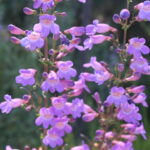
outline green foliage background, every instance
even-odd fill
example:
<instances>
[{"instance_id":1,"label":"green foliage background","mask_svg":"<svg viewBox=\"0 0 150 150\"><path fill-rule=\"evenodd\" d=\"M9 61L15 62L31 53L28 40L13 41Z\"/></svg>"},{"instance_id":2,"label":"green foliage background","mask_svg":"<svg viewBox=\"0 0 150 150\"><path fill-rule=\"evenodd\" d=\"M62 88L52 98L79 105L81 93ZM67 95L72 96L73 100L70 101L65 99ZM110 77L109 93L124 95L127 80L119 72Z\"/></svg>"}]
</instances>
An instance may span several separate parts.
<instances>
[{"instance_id":1,"label":"green foliage background","mask_svg":"<svg viewBox=\"0 0 150 150\"><path fill-rule=\"evenodd\" d=\"M37 60L35 55L30 52L26 51L20 46L12 44L9 39L10 36L7 30L7 24L14 24L24 29L31 29L35 22L37 22L37 18L32 16L25 16L22 11L23 7L27 6L32 7L32 0L0 0L0 101L3 101L3 96L6 92L14 96L12 97L17 97L21 96L24 92L15 83L15 76L17 75L20 68L39 68L39 64ZM61 11L65 11L69 14L61 20L61 17L58 21L62 29L66 29L72 26L77 25L85 25L92 22L93 19L98 19L102 22L110 24L113 26L118 27L112 21L112 17L114 13L119 13L120 10L126 6L126 0L88 0L88 3L84 5L77 2L77 0L67 0L57 8ZM11 114L5 115L0 113L0 150L4 150L5 145L10 145L15 148L23 149L24 146L28 144L32 147L38 147L41 143L39 129L34 125L35 115L33 111L27 112L21 109L15 109ZM111 51L109 43L107 43L99 46L95 46L92 51L84 52L74 52L73 55L69 56L74 62L76 67L79 71L83 70L82 65L84 62L88 62L91 56L97 56L97 60L103 60L112 65L113 66L118 60L117 56ZM94 136L95 130L99 128L98 123L88 123L88 125L79 120L74 126L75 133L67 136L66 138L66 142L72 145L79 144L81 143L80 132L90 136L91 139ZM144 141L140 136L135 143L135 150L150 150L150 117L149 115L150 109L146 109L141 107L141 112L143 115L143 119L147 132L148 140ZM150 39L150 23L136 23L129 31L128 38L135 36L143 37L147 39L147 45L149 45ZM144 76L137 84L141 83L147 85L147 91L148 97L147 101L150 102L150 96L149 92L150 88L150 77ZM91 85L93 92L97 89L100 93L103 99L105 99L108 93L108 91L105 87L101 86L99 88ZM91 100L91 96L84 94L84 98L86 103L90 104L95 108L95 103ZM132 6L140 2L140 0L133 0ZM120 39L122 36L122 32L120 32Z\"/></svg>"}]
</instances>

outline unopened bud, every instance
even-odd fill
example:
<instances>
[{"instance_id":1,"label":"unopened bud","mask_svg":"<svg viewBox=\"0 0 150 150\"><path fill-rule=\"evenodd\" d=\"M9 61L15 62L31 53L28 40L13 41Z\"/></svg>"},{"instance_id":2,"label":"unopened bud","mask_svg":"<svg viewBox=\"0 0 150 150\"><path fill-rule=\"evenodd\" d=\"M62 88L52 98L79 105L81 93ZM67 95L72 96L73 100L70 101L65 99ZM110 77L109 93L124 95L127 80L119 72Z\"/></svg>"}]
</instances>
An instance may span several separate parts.
<instances>
[{"instance_id":1,"label":"unopened bud","mask_svg":"<svg viewBox=\"0 0 150 150\"><path fill-rule=\"evenodd\" d=\"M125 20L126 20L130 17L130 13L128 9L122 9L120 13L120 17Z\"/></svg>"},{"instance_id":2,"label":"unopened bud","mask_svg":"<svg viewBox=\"0 0 150 150\"><path fill-rule=\"evenodd\" d=\"M16 44L20 44L20 39L16 38L17 37L12 36L10 39L12 43Z\"/></svg>"},{"instance_id":3,"label":"unopened bud","mask_svg":"<svg viewBox=\"0 0 150 150\"><path fill-rule=\"evenodd\" d=\"M36 11L30 8L26 7L23 9L23 12L27 15L34 15L32 14L36 13Z\"/></svg>"},{"instance_id":4,"label":"unopened bud","mask_svg":"<svg viewBox=\"0 0 150 150\"><path fill-rule=\"evenodd\" d=\"M24 35L25 33L25 31L19 28L12 24L10 24L9 26L8 24L8 29L11 34L20 35Z\"/></svg>"},{"instance_id":5,"label":"unopened bud","mask_svg":"<svg viewBox=\"0 0 150 150\"><path fill-rule=\"evenodd\" d=\"M113 17L113 21L118 24L119 23L121 23L121 19L119 15L118 14L114 14Z\"/></svg>"}]
</instances>

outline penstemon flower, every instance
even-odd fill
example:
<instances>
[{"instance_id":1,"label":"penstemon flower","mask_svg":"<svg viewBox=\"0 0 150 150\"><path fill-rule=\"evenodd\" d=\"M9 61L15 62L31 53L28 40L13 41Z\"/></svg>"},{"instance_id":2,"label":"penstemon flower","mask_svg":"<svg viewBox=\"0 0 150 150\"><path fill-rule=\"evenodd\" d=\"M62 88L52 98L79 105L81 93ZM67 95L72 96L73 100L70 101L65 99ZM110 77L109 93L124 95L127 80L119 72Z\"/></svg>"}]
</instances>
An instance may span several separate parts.
<instances>
[{"instance_id":1,"label":"penstemon flower","mask_svg":"<svg viewBox=\"0 0 150 150\"><path fill-rule=\"evenodd\" d=\"M124 32L124 38L122 43L117 34L118 30L115 28L105 23L100 23L99 20L94 20L92 23L85 26L77 26L71 27L62 31L60 25L56 23L57 16L64 17L67 13L57 11L57 5L64 0L33 0L33 7L34 9L26 7L23 10L26 15L37 15L39 22L35 24L31 30L24 30L11 24L7 27L10 33L16 35L11 37L11 41L15 44L19 44L25 48L25 49L35 53L43 66L42 73L36 69L32 68L19 70L19 74L16 78L16 83L21 84L27 93L21 98L12 98L7 93L4 97L5 101L0 103L0 109L2 113L9 114L13 109L24 106L22 107L27 111L34 109L37 116L35 119L35 125L43 129L41 130L42 146L37 149L42 150L47 150L47 147L55 148L56 147L61 150L68 146L64 139L66 135L75 131L72 125L78 118L85 122L97 122L99 124L99 128L94 132L96 133L94 138L89 140L86 136L81 133L81 137L83 138L82 144L72 147L68 145L70 150L133 150L133 143L139 134L146 140L146 131L143 124L139 104L145 107L149 107L146 101L147 95L144 93L145 85L138 85L133 83L136 82L144 75L150 75L150 67L149 62L145 57L150 51L149 47L145 45L146 41L144 38L136 37L130 38L128 43L127 40L127 34L128 30L133 23L147 20L150 21L150 1L145 1L136 5L134 9L138 10L137 15L133 15L129 9L130 1L127 1L127 8L122 9L119 14L113 14L113 20L116 24L120 25ZM78 72L78 69L73 69L73 62L70 60L66 60L66 56L76 50L83 51L91 50L95 45L104 43L105 42L109 42L114 49L114 53L119 57L118 62L113 68L108 64L102 61L98 61L97 57L93 56L90 58L90 62L83 65L87 70L86 72ZM89 82L91 82L99 87L104 85L110 92L103 100L99 93L89 86ZM93 108L88 104L87 100L95 101L97 108ZM6 146L6 150L13 150L10 146ZM87 1L85 0L77 0L83 4ZM92 68L92 72L88 72L88 68ZM85 91L88 95L88 99L84 95ZM16 36L23 36L22 38L14 37ZM32 148L32 150L37 150L36 148ZM132 86L129 85L133 82Z\"/></svg>"}]
</instances>

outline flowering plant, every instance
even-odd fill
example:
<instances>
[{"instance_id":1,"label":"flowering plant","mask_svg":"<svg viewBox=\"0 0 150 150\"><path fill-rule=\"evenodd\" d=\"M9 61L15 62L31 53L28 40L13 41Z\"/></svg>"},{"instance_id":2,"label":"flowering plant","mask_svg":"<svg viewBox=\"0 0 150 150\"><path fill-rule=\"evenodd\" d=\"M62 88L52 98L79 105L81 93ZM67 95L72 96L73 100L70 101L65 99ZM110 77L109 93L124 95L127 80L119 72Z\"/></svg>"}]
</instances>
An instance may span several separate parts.
<instances>
[{"instance_id":1,"label":"flowering plant","mask_svg":"<svg viewBox=\"0 0 150 150\"><path fill-rule=\"evenodd\" d=\"M142 75L150 75L150 66L147 59L143 55L149 54L150 50L144 38L134 37L127 42L127 36L128 30L134 22L146 21L150 21L150 1L145 1L135 6L135 14L131 17L129 7L131 0L127 0L127 8L121 10L119 15L115 13L113 17L114 22L121 26L124 32L123 43L118 37L118 30L115 28L107 24L101 23L97 20L95 20L90 24L85 26L76 26L62 31L60 26L57 23L57 17L64 17L67 13L56 11L57 7L63 0L33 0L33 9L26 7L23 10L26 15L37 15L39 19L39 23L35 24L32 30L24 30L11 24L7 27L11 34L17 35L11 37L11 41L15 44L21 44L26 50L37 54L39 60L43 66L43 73L41 74L38 70L31 68L19 70L19 74L16 78L16 83L22 85L27 93L21 98L13 98L8 94L4 96L5 101L0 103L0 108L2 112L8 114L15 108L22 107L29 111L33 109L37 115L35 119L35 125L42 129L41 134L43 145L39 148L32 148L32 150L39 149L46 150L50 147L53 148L57 147L62 150L66 149L66 145L64 141L64 136L73 132L72 124L79 118L86 122L92 122L93 120L97 120L99 124L99 129L96 130L95 137L90 141L86 140L86 136L81 135L85 138L81 145L70 148L68 149L73 150L133 150L133 143L136 139L137 135L142 135L145 140L146 138L146 132L142 120L142 115L140 114L138 105L140 104L145 107L149 107L146 101L147 96L144 92L146 86L142 85L135 85L129 86L134 81L138 81ZM119 61L114 68L110 68L108 64L102 61L97 61L96 57L92 56L88 63L84 63L83 67L88 68L92 68L92 72L81 72L79 75L78 70L73 68L73 61L63 59L69 54L76 50L83 51L91 50L95 44L100 44L105 42L109 42L111 43L115 53L119 56ZM103 101L101 98L99 92L92 93L90 88L88 86L88 82L92 82L100 86L107 86L111 93ZM98 108L95 109L88 105L82 97L84 91L90 94L91 100L95 100ZM77 0L83 4L87 1L85 0ZM11 146L6 146L6 150L11 150ZM24 149L31 149L29 146Z\"/></svg>"}]
</instances>

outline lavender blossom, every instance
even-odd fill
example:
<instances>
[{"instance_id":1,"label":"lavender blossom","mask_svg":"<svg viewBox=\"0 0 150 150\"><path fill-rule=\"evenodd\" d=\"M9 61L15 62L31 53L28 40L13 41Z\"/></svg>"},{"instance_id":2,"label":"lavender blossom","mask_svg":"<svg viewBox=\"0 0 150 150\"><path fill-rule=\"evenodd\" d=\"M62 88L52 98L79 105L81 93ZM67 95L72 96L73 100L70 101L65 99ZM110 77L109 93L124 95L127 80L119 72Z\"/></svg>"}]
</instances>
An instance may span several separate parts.
<instances>
[{"instance_id":1,"label":"lavender blossom","mask_svg":"<svg viewBox=\"0 0 150 150\"><path fill-rule=\"evenodd\" d=\"M125 93L125 89L122 87L112 87L111 89L110 96L108 96L105 102L106 103L110 105L114 104L117 108L118 107L122 104L126 103L128 98L126 97L128 96L124 95Z\"/></svg>"},{"instance_id":2,"label":"lavender blossom","mask_svg":"<svg viewBox=\"0 0 150 150\"><path fill-rule=\"evenodd\" d=\"M43 82L41 86L42 90L47 92L48 90L52 93L54 93L56 91L60 93L64 91L64 86L63 85L59 79L57 75L54 71L51 71L48 75L47 79Z\"/></svg>"},{"instance_id":3,"label":"lavender blossom","mask_svg":"<svg viewBox=\"0 0 150 150\"><path fill-rule=\"evenodd\" d=\"M148 46L145 45L145 39L143 38L133 38L129 40L129 44L127 50L128 53L134 55L134 57L140 57L142 52L143 55L144 54L149 54L150 52L150 48L149 50Z\"/></svg>"},{"instance_id":4,"label":"lavender blossom","mask_svg":"<svg viewBox=\"0 0 150 150\"><path fill-rule=\"evenodd\" d=\"M71 109L71 113L73 117L74 119L75 117L75 119L80 117L82 112L84 111L84 104L82 99L76 98L72 101Z\"/></svg>"},{"instance_id":5,"label":"lavender blossom","mask_svg":"<svg viewBox=\"0 0 150 150\"><path fill-rule=\"evenodd\" d=\"M10 95L6 95L4 96L5 102L1 102L0 104L0 108L2 112L2 113L6 113L7 114L11 112L12 110L13 109L19 107L24 104L28 103L28 101L18 98L16 98L12 99Z\"/></svg>"},{"instance_id":6,"label":"lavender blossom","mask_svg":"<svg viewBox=\"0 0 150 150\"><path fill-rule=\"evenodd\" d=\"M42 8L43 12L45 12L49 9L52 9L53 8L55 4L54 5L54 0L34 0L34 5L32 6L36 9L40 7Z\"/></svg>"},{"instance_id":7,"label":"lavender blossom","mask_svg":"<svg viewBox=\"0 0 150 150\"><path fill-rule=\"evenodd\" d=\"M73 65L72 61L59 61L58 63L57 61L57 66L59 70L58 70L57 74L60 79L65 78L67 80L69 80L71 77L75 77L77 73L75 69L71 68Z\"/></svg>"},{"instance_id":8,"label":"lavender blossom","mask_svg":"<svg viewBox=\"0 0 150 150\"><path fill-rule=\"evenodd\" d=\"M54 114L59 117L61 117L70 113L70 111L69 107L68 107L66 102L67 102L66 98L62 97L54 97L50 99L52 100L52 106Z\"/></svg>"},{"instance_id":9,"label":"lavender blossom","mask_svg":"<svg viewBox=\"0 0 150 150\"><path fill-rule=\"evenodd\" d=\"M28 50L33 51L38 48L42 48L44 45L44 40L45 39L41 38L40 33L34 32L30 31L32 32L28 32L26 38L25 36L22 40L21 38L21 45L27 49Z\"/></svg>"},{"instance_id":10,"label":"lavender blossom","mask_svg":"<svg viewBox=\"0 0 150 150\"><path fill-rule=\"evenodd\" d=\"M117 116L119 120L123 120L129 123L138 124L139 122L142 118L141 114L138 113L139 109L138 107L137 107L133 104L123 103L125 104L121 104L121 107L119 111Z\"/></svg>"},{"instance_id":11,"label":"lavender blossom","mask_svg":"<svg viewBox=\"0 0 150 150\"><path fill-rule=\"evenodd\" d=\"M144 74L148 74L146 75L150 74L150 67L147 60L145 58L141 57L137 58L135 58L131 60L130 68L134 71L133 72Z\"/></svg>"},{"instance_id":12,"label":"lavender blossom","mask_svg":"<svg viewBox=\"0 0 150 150\"><path fill-rule=\"evenodd\" d=\"M43 138L43 141L44 145L49 146L53 148L55 148L57 146L61 146L63 144L63 140L57 131L53 129L51 129L47 131L47 135Z\"/></svg>"},{"instance_id":13,"label":"lavender blossom","mask_svg":"<svg viewBox=\"0 0 150 150\"><path fill-rule=\"evenodd\" d=\"M147 20L150 21L150 1L147 0L142 3L139 3L141 4L137 6L137 9L139 9L138 17L143 20Z\"/></svg>"},{"instance_id":14,"label":"lavender blossom","mask_svg":"<svg viewBox=\"0 0 150 150\"><path fill-rule=\"evenodd\" d=\"M48 128L52 123L54 118L54 114L52 108L44 108L44 107L40 109L39 114L40 116L35 120L35 124L38 126L43 125L43 128Z\"/></svg>"},{"instance_id":15,"label":"lavender blossom","mask_svg":"<svg viewBox=\"0 0 150 150\"><path fill-rule=\"evenodd\" d=\"M16 77L16 83L21 84L23 85L21 86L34 85L35 83L35 81L34 76L36 72L36 70L34 69L20 69L19 71L20 75Z\"/></svg>"},{"instance_id":16,"label":"lavender blossom","mask_svg":"<svg viewBox=\"0 0 150 150\"><path fill-rule=\"evenodd\" d=\"M59 34L60 30L59 24L58 26L55 22L56 21L56 17L53 15L45 14L43 15L42 15L39 17L40 23L35 25L34 27L34 31L38 32L40 33L42 37L46 37L51 33L55 35L55 34Z\"/></svg>"},{"instance_id":17,"label":"lavender blossom","mask_svg":"<svg viewBox=\"0 0 150 150\"><path fill-rule=\"evenodd\" d=\"M71 133L72 131L72 127L68 124L69 120L67 117L60 117L62 118L57 118L53 120L52 125L53 130L57 131L59 134L59 135L64 136L65 133Z\"/></svg>"}]
</instances>

